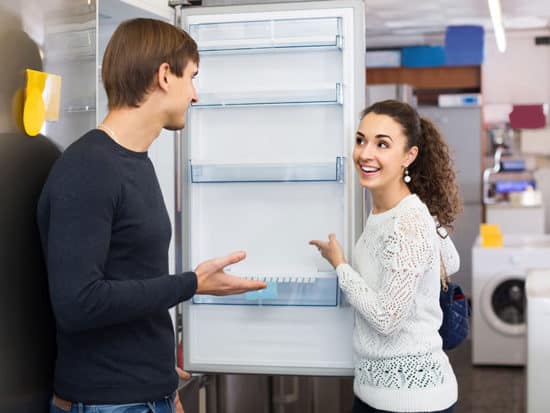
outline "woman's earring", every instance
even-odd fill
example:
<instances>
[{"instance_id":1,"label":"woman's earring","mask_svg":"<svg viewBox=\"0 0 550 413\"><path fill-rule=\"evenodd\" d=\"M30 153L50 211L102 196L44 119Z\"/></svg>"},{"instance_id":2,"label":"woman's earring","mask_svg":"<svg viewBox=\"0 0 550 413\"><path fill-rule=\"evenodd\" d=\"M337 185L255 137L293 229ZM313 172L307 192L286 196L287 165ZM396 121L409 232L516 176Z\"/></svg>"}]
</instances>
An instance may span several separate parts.
<instances>
[{"instance_id":1,"label":"woman's earring","mask_svg":"<svg viewBox=\"0 0 550 413\"><path fill-rule=\"evenodd\" d=\"M406 184L410 183L412 179L410 175L407 167L405 167L404 172L403 180Z\"/></svg>"}]
</instances>

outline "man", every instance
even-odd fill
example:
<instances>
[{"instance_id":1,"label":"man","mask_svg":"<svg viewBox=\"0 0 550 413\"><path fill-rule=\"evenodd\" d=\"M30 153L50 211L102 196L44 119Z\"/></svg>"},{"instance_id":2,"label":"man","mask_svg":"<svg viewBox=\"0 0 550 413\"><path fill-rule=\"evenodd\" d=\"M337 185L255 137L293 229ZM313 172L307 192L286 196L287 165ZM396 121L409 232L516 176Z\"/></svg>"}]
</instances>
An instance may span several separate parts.
<instances>
[{"instance_id":1,"label":"man","mask_svg":"<svg viewBox=\"0 0 550 413\"><path fill-rule=\"evenodd\" d=\"M43 190L38 209L38 220L48 269L50 294L58 331L57 335L58 353L56 363L52 412L67 411L77 412L82 406L99 404L98 413L148 412L163 413L174 409L172 396L177 386L173 329L168 309L196 293L220 295L232 294L265 288L265 283L245 280L225 274L224 267L242 260L246 255L242 251L200 263L193 272L168 276L168 250L171 234L171 226L156 176L147 151L162 129L178 130L184 127L186 111L190 103L199 100L192 81L198 70L199 57L196 44L187 33L167 23L150 19L136 19L122 23L116 30L106 48L102 68L102 77L108 99L109 113L101 124L70 146L56 163Z\"/></svg>"}]
</instances>

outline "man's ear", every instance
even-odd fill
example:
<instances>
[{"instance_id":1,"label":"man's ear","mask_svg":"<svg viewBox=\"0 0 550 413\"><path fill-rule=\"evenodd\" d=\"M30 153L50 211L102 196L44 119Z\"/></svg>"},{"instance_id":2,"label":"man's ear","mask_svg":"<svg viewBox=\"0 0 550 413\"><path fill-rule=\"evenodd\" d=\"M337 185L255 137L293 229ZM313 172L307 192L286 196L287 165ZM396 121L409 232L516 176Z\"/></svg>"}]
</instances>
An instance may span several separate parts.
<instances>
[{"instance_id":1,"label":"man's ear","mask_svg":"<svg viewBox=\"0 0 550 413\"><path fill-rule=\"evenodd\" d=\"M162 63L159 67L159 68L157 72L157 81L160 89L166 91L168 87L168 84L170 72L170 67L168 63Z\"/></svg>"}]
</instances>

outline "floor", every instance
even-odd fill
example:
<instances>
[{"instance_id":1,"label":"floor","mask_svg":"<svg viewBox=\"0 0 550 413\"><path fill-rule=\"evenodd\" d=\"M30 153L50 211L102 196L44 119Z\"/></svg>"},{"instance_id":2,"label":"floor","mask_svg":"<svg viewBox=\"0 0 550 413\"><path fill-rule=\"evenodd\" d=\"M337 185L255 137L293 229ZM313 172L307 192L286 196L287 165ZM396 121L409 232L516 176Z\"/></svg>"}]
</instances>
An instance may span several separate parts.
<instances>
[{"instance_id":1,"label":"floor","mask_svg":"<svg viewBox=\"0 0 550 413\"><path fill-rule=\"evenodd\" d=\"M459 386L459 400L454 413L526 413L526 380L525 369L521 367L474 367L471 363L471 343L469 341L449 353L449 357L456 374Z\"/></svg>"}]
</instances>

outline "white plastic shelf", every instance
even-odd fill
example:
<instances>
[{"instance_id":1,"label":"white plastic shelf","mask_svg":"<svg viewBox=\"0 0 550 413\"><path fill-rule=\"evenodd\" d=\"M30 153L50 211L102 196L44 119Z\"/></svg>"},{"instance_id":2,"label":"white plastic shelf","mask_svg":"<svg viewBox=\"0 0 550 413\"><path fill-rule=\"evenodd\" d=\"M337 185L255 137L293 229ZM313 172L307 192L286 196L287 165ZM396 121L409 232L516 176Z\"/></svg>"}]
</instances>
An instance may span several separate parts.
<instances>
[{"instance_id":1,"label":"white plastic shelf","mask_svg":"<svg viewBox=\"0 0 550 413\"><path fill-rule=\"evenodd\" d=\"M327 272L325 273L297 273L291 274L287 273L251 274L240 274L244 278L266 281L268 287L263 290L236 295L219 297L206 295L194 295L193 304L243 305L310 306L336 306L338 302L338 280L335 272Z\"/></svg>"},{"instance_id":2,"label":"white plastic shelf","mask_svg":"<svg viewBox=\"0 0 550 413\"><path fill-rule=\"evenodd\" d=\"M240 51L244 52L279 49L326 48L342 48L343 42L341 34L341 18L332 17L330 18L291 19L280 19L215 23L193 24L189 27L191 36L196 40L201 53L207 53L225 51Z\"/></svg>"},{"instance_id":3,"label":"white plastic shelf","mask_svg":"<svg viewBox=\"0 0 550 413\"><path fill-rule=\"evenodd\" d=\"M193 105L192 108L211 108L233 106L254 106L277 105L321 104L343 104L342 83L337 83L329 86L311 89L273 90L238 92L211 92L201 90L199 102Z\"/></svg>"},{"instance_id":4,"label":"white plastic shelf","mask_svg":"<svg viewBox=\"0 0 550 413\"><path fill-rule=\"evenodd\" d=\"M190 175L192 183L221 183L244 182L336 182L343 183L344 179L344 157L337 157L335 162L319 163L289 164L221 164L194 162L190 161Z\"/></svg>"},{"instance_id":5,"label":"white plastic shelf","mask_svg":"<svg viewBox=\"0 0 550 413\"><path fill-rule=\"evenodd\" d=\"M91 112L95 112L96 108L95 104L93 105L71 105L63 108L63 111L69 113L74 113Z\"/></svg>"}]
</instances>

